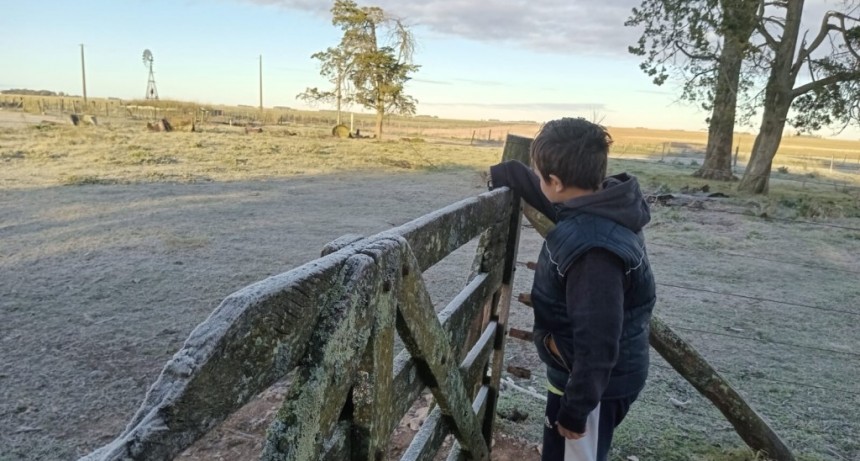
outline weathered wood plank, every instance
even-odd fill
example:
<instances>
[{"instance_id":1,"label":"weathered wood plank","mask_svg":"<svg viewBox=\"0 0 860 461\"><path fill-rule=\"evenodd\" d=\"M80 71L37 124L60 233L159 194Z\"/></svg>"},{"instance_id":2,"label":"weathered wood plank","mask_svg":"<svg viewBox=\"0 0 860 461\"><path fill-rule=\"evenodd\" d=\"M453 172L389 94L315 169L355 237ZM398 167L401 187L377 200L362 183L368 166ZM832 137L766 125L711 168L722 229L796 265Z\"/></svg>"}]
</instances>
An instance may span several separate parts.
<instances>
[{"instance_id":1,"label":"weathered wood plank","mask_svg":"<svg viewBox=\"0 0 860 461\"><path fill-rule=\"evenodd\" d=\"M382 285L381 274L372 258L365 255L354 255L347 260L342 270L344 277L344 294L325 311L310 341L308 352L282 406L268 430L266 442L261 459L267 461L305 461L316 459L324 450L324 443L333 434L356 376L361 358L364 354L375 320L375 311L370 307L377 303Z\"/></svg>"},{"instance_id":2,"label":"weathered wood plank","mask_svg":"<svg viewBox=\"0 0 860 461\"><path fill-rule=\"evenodd\" d=\"M323 257L341 250L346 247L364 239L364 236L357 234L346 234L341 236L325 245L321 251L321 255Z\"/></svg>"},{"instance_id":3,"label":"weathered wood plank","mask_svg":"<svg viewBox=\"0 0 860 461\"><path fill-rule=\"evenodd\" d=\"M376 461L384 459L390 437L391 427L402 418L402 414L396 414L392 411L393 357L397 298L394 294L399 290L402 278L401 264L402 256L401 242L390 239L378 239L362 247L361 253L371 257L381 272L381 293L372 307L375 311L375 320L371 338L359 369L353 393L352 461Z\"/></svg>"},{"instance_id":4,"label":"weathered wood plank","mask_svg":"<svg viewBox=\"0 0 860 461\"><path fill-rule=\"evenodd\" d=\"M472 271L469 280L481 273L489 272L494 268L503 270L503 281L506 273L503 266L506 262L506 254L507 242L510 229L505 221L501 220L498 224L485 231L481 236L472 265ZM497 297L488 300L482 307L480 315L473 319L471 325L468 326L468 333L465 337L465 346L464 351L469 349L476 341L491 318L494 307L498 301ZM509 218L513 209L514 203L518 204L519 200L515 198L516 202L512 201L510 205L503 214Z\"/></svg>"},{"instance_id":5,"label":"weathered wood plank","mask_svg":"<svg viewBox=\"0 0 860 461\"><path fill-rule=\"evenodd\" d=\"M410 445L400 458L400 461L430 461L435 458L439 449L450 432L449 424L437 405L430 413L419 430L415 435Z\"/></svg>"},{"instance_id":6,"label":"weathered wood plank","mask_svg":"<svg viewBox=\"0 0 860 461\"><path fill-rule=\"evenodd\" d=\"M414 437L412 442L401 458L401 461L428 461L433 459L447 434L450 433L449 423L442 416L441 411L437 408L431 414ZM494 348L497 324L492 322L461 364L459 368L467 389L480 383L486 372L487 365Z\"/></svg>"},{"instance_id":7,"label":"weathered wood plank","mask_svg":"<svg viewBox=\"0 0 860 461\"><path fill-rule=\"evenodd\" d=\"M524 305L528 307L533 307L530 293L520 293L518 296L518 301Z\"/></svg>"},{"instance_id":8,"label":"weathered wood plank","mask_svg":"<svg viewBox=\"0 0 860 461\"><path fill-rule=\"evenodd\" d=\"M790 450L767 423L703 357L690 345L671 330L660 318L652 317L650 341L652 346L688 381L717 407L729 421L741 437L751 448L766 455L770 459L781 461L793 461L794 457Z\"/></svg>"},{"instance_id":9,"label":"weathered wood plank","mask_svg":"<svg viewBox=\"0 0 860 461\"><path fill-rule=\"evenodd\" d=\"M481 274L470 282L448 305L444 310L439 313L438 318L447 334L457 357L463 354L459 351L463 348L467 325L473 317L479 312L485 301L489 300L501 284L501 270L496 270L488 274ZM408 351L404 350L395 359L392 404L394 414L405 414L426 386L418 377L416 362L412 360ZM395 429L393 424L389 430Z\"/></svg>"},{"instance_id":10,"label":"weathered wood plank","mask_svg":"<svg viewBox=\"0 0 860 461\"><path fill-rule=\"evenodd\" d=\"M406 239L416 256L421 271L427 270L453 251L480 235L485 229L500 221L506 219L506 215L500 215L500 210L507 210L512 199L512 193L506 188L482 194L476 197L468 198L390 230L383 232L380 236L391 234L401 236Z\"/></svg>"},{"instance_id":11,"label":"weathered wood plank","mask_svg":"<svg viewBox=\"0 0 860 461\"><path fill-rule=\"evenodd\" d=\"M533 332L529 331L512 328L510 328L508 332L509 337L529 342L533 342Z\"/></svg>"},{"instance_id":12,"label":"weathered wood plank","mask_svg":"<svg viewBox=\"0 0 860 461\"><path fill-rule=\"evenodd\" d=\"M435 459L444 440L450 432L447 428L442 411L437 407L430 414L422 427L430 425L443 427L437 431L428 431L424 434L418 433L413 441L418 440L422 450L411 452L412 447L401 457L400 461L429 461ZM478 420L483 420L487 417L488 401L490 390L489 386L484 385L479 390L473 402L472 409L475 413ZM467 460L468 452L462 450L459 442L455 441L446 460ZM419 440L420 436L427 437L427 440Z\"/></svg>"},{"instance_id":13,"label":"weathered wood plank","mask_svg":"<svg viewBox=\"0 0 860 461\"><path fill-rule=\"evenodd\" d=\"M492 416L487 413L490 409L489 401L492 391L490 387L486 385L481 387L473 403L472 408L478 419L483 421ZM469 461L468 453L462 449L460 444L455 441L447 458L448 461ZM492 445L492 440L487 443Z\"/></svg>"},{"instance_id":14,"label":"weathered wood plank","mask_svg":"<svg viewBox=\"0 0 860 461\"><path fill-rule=\"evenodd\" d=\"M494 298L494 304L491 318L498 322L500 327L496 335L495 350L490 368L491 373L487 398L487 415L482 421L482 432L485 440L488 445L492 443L492 435L494 430L495 416L502 374L504 369L505 349L514 273L516 266L522 220L522 200L512 202L511 211L508 215L508 230L504 247L504 259L502 263L504 268L502 285L497 297ZM532 141L528 138L508 136L503 154L503 160L509 160L526 157Z\"/></svg>"},{"instance_id":15,"label":"weathered wood plank","mask_svg":"<svg viewBox=\"0 0 860 461\"><path fill-rule=\"evenodd\" d=\"M471 388L481 383L486 375L487 367L490 358L494 350L495 342L500 326L497 322L491 322L484 331L482 335L466 357L462 363L460 368L464 381L467 385L467 388Z\"/></svg>"},{"instance_id":16,"label":"weathered wood plank","mask_svg":"<svg viewBox=\"0 0 860 461\"><path fill-rule=\"evenodd\" d=\"M410 250L404 262L404 278L402 288L398 296L399 302L396 326L400 336L416 363L419 375L430 389L443 414L450 418L454 434L474 460L489 460L488 446L481 433L481 426L470 406L471 401L468 397L462 376L459 372L454 354L433 308L432 303L423 282L417 260Z\"/></svg>"},{"instance_id":17,"label":"weathered wood plank","mask_svg":"<svg viewBox=\"0 0 860 461\"><path fill-rule=\"evenodd\" d=\"M252 397L286 375L306 352L313 329L306 326L316 324L320 312L343 293L343 279L339 271L348 255L332 255L246 287L227 297L211 315L192 332L183 346L165 366L157 380L150 388L141 406L122 433L111 443L82 458L87 461L171 459L243 405Z\"/></svg>"},{"instance_id":18,"label":"weathered wood plank","mask_svg":"<svg viewBox=\"0 0 860 461\"><path fill-rule=\"evenodd\" d=\"M352 426L349 421L340 421L336 426L331 436L324 442L323 451L320 457L320 461L342 461L350 458L351 446L350 430Z\"/></svg>"}]
</instances>

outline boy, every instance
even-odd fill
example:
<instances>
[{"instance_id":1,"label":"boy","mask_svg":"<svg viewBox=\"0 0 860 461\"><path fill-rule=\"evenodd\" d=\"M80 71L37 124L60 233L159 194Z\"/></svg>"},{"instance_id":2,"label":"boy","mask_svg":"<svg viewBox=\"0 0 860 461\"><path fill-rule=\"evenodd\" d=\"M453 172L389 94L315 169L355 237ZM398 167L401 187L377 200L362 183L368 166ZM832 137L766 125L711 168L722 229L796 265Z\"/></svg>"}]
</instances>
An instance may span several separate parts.
<instances>
[{"instance_id":1,"label":"boy","mask_svg":"<svg viewBox=\"0 0 860 461\"><path fill-rule=\"evenodd\" d=\"M539 257L531 295L534 311L534 336L538 354L547 367L548 387L542 461L606 461L615 427L620 423L643 387L647 376L649 360L649 322L655 302L655 286L641 230L650 220L650 212L634 177L622 174L606 178L608 150L612 139L603 127L580 118L564 118L548 122L533 141L530 154L534 172L520 162L507 162L491 167L491 187L509 186L528 203L556 223L556 227L547 235Z\"/></svg>"}]
</instances>

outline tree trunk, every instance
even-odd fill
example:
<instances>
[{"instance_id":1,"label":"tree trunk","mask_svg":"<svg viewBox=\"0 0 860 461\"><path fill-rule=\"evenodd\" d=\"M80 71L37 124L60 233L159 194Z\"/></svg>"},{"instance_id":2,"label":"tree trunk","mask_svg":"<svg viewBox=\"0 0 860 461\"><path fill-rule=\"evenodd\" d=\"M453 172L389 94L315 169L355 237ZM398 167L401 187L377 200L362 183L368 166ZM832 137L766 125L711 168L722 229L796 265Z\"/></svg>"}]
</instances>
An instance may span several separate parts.
<instances>
[{"instance_id":1,"label":"tree trunk","mask_svg":"<svg viewBox=\"0 0 860 461\"><path fill-rule=\"evenodd\" d=\"M804 0L791 0L787 4L784 33L775 50L775 55L766 89L761 127L755 141L749 162L737 190L757 194L767 194L769 187L769 179L773 159L779 147L790 107L795 97L793 89L797 75L792 71L804 4Z\"/></svg>"},{"instance_id":2,"label":"tree trunk","mask_svg":"<svg viewBox=\"0 0 860 461\"><path fill-rule=\"evenodd\" d=\"M766 194L769 189L769 178L773 161L781 141L791 101L766 101L761 127L754 144L751 157L739 186L738 190L758 194Z\"/></svg>"},{"instance_id":3,"label":"tree trunk","mask_svg":"<svg viewBox=\"0 0 860 461\"><path fill-rule=\"evenodd\" d=\"M732 169L732 152L737 101L737 93L739 82L741 66L744 58L743 44L732 40L727 40L720 58L717 86L713 103L713 111L710 119L708 140L704 162L701 168L693 174L697 177L726 181L735 179Z\"/></svg>"},{"instance_id":4,"label":"tree trunk","mask_svg":"<svg viewBox=\"0 0 860 461\"><path fill-rule=\"evenodd\" d=\"M758 0L721 0L724 16L722 26L724 30L724 46L718 63L717 82L713 103L713 109L709 125L709 134L704 163L700 169L693 174L697 177L726 181L735 179L732 169L732 151L737 101L741 70L749 40L755 28Z\"/></svg>"},{"instance_id":5,"label":"tree trunk","mask_svg":"<svg viewBox=\"0 0 860 461\"><path fill-rule=\"evenodd\" d=\"M383 135L384 108L384 104L378 100L376 107L377 110L376 115L376 136L377 140L381 140Z\"/></svg>"},{"instance_id":6,"label":"tree trunk","mask_svg":"<svg viewBox=\"0 0 860 461\"><path fill-rule=\"evenodd\" d=\"M339 81L336 90L336 100L337 110L336 125L341 125L341 121L342 121L341 117L342 97L341 88L341 84Z\"/></svg>"}]
</instances>

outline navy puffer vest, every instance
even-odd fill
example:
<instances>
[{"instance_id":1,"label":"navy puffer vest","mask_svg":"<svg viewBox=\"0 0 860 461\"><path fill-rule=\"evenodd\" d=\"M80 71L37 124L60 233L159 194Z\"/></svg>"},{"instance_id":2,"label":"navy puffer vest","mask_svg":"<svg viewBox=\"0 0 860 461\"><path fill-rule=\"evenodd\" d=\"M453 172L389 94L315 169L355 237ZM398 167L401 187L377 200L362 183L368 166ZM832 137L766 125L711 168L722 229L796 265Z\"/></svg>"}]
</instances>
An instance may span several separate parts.
<instances>
[{"instance_id":1,"label":"navy puffer vest","mask_svg":"<svg viewBox=\"0 0 860 461\"><path fill-rule=\"evenodd\" d=\"M608 385L603 395L604 399L622 398L635 395L644 387L649 361L649 322L655 303L655 283L646 252L644 238L641 232L635 232L609 219L586 213L574 213L570 216L565 216L548 235L539 257L531 296L535 312L534 338L539 354L548 367L548 376L552 385L563 390L570 374L565 364L572 364L574 356L573 328L567 312L565 275L573 263L588 250L598 248L610 251L623 261L625 270L624 317L618 359L611 373ZM560 361L547 350L545 338L550 333L564 359Z\"/></svg>"}]
</instances>

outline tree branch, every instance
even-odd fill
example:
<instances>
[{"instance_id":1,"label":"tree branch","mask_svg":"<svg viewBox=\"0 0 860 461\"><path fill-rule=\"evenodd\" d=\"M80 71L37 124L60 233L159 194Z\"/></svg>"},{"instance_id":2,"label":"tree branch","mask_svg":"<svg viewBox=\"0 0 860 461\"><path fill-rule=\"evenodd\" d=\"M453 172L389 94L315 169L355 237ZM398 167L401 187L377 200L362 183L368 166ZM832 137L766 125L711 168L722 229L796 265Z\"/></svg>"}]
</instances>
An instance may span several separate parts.
<instances>
[{"instance_id":1,"label":"tree branch","mask_svg":"<svg viewBox=\"0 0 860 461\"><path fill-rule=\"evenodd\" d=\"M840 13L835 15L835 16L839 18L840 23L840 27L839 29L841 33L847 49L854 58L860 61L860 55L854 48L848 35L848 29L845 24L846 20L852 20L856 22L858 19Z\"/></svg>"},{"instance_id":2,"label":"tree branch","mask_svg":"<svg viewBox=\"0 0 860 461\"><path fill-rule=\"evenodd\" d=\"M693 54L688 52L684 48L680 43L674 42L675 48L683 54L688 58L694 60L705 60L709 61L716 60L719 58L714 54Z\"/></svg>"},{"instance_id":3,"label":"tree branch","mask_svg":"<svg viewBox=\"0 0 860 461\"><path fill-rule=\"evenodd\" d=\"M771 23L775 24L784 30L785 26L785 22L779 18L772 16L768 16L770 17L762 17L761 20L762 23Z\"/></svg>"},{"instance_id":4,"label":"tree branch","mask_svg":"<svg viewBox=\"0 0 860 461\"><path fill-rule=\"evenodd\" d=\"M802 45L796 61L792 66L791 71L792 76L796 77L802 66L807 59L821 44L829 34L831 30L836 30L835 26L829 23L830 20L836 13L832 11L828 11L824 16L818 34L807 49L805 42Z\"/></svg>"},{"instance_id":5,"label":"tree branch","mask_svg":"<svg viewBox=\"0 0 860 461\"><path fill-rule=\"evenodd\" d=\"M796 88L791 92L791 97L795 98L815 89L824 87L828 85L856 79L860 79L860 71L855 71L853 72L843 72L831 75L822 79L813 81Z\"/></svg>"},{"instance_id":6,"label":"tree branch","mask_svg":"<svg viewBox=\"0 0 860 461\"><path fill-rule=\"evenodd\" d=\"M763 18L757 24L756 28L759 32L764 38L768 46L775 50L777 49L778 45L777 41L768 31L765 23L767 19L764 16L765 3L762 3L759 9L758 17Z\"/></svg>"}]
</instances>

